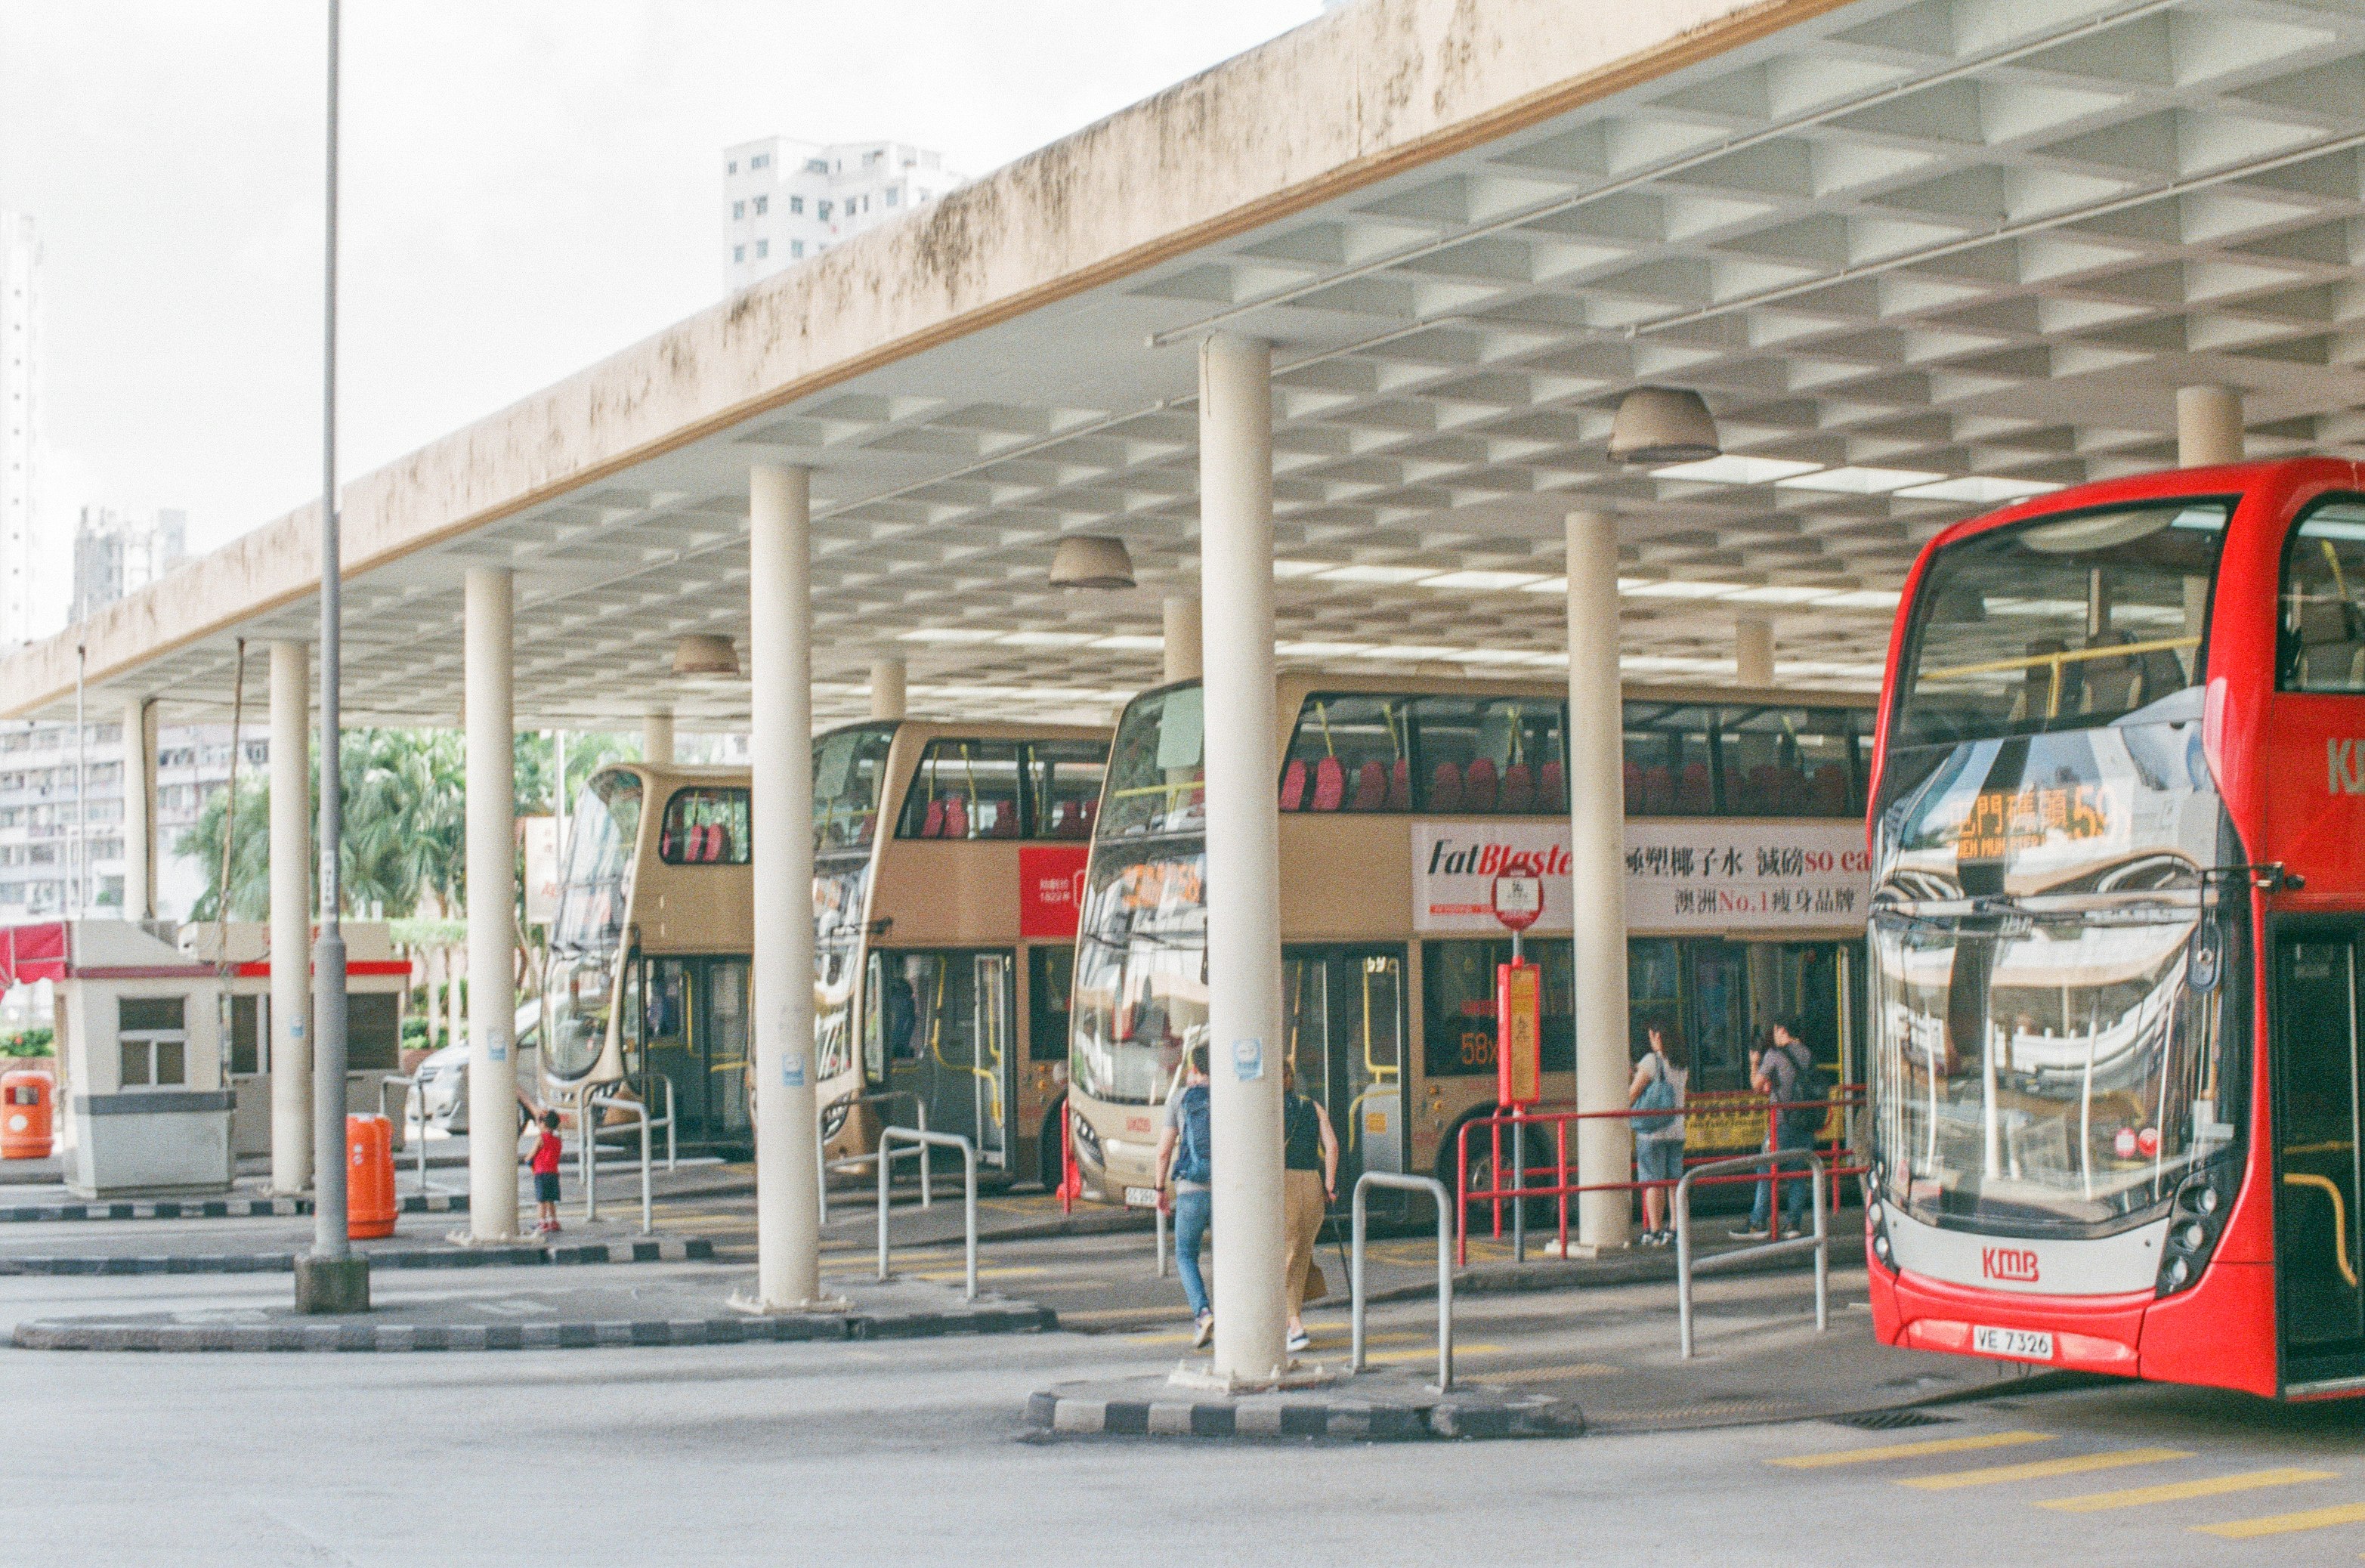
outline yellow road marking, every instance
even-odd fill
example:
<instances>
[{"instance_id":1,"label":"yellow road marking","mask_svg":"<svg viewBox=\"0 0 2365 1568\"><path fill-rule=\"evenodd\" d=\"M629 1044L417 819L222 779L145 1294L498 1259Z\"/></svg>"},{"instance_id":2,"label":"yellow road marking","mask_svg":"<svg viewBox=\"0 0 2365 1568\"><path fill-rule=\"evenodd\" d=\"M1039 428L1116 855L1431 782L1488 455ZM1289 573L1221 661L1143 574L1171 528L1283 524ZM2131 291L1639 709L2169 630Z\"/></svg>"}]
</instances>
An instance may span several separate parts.
<instances>
[{"instance_id":1,"label":"yellow road marking","mask_svg":"<svg viewBox=\"0 0 2365 1568\"><path fill-rule=\"evenodd\" d=\"M2091 1512L2170 1502L2336 1478L2336 1473L2281 1468L2041 1501L2038 1506L2067 1512Z\"/></svg>"},{"instance_id":2,"label":"yellow road marking","mask_svg":"<svg viewBox=\"0 0 2365 1568\"><path fill-rule=\"evenodd\" d=\"M2365 1520L2365 1504L2348 1504L2309 1510L2203 1526L2189 1527L2194 1530L2228 1539L2246 1539L2303 1531Z\"/></svg>"},{"instance_id":3,"label":"yellow road marking","mask_svg":"<svg viewBox=\"0 0 2365 1568\"><path fill-rule=\"evenodd\" d=\"M1367 1336L1367 1345L1375 1345L1420 1341L1433 1344L1433 1334L1407 1332L1391 1332ZM1160 1333L1135 1336L1135 1342L1144 1344L1187 1343L1193 1336L1186 1333ZM1334 1342L1342 1349L1351 1342L1346 1335L1333 1336L1317 1331L1311 1336L1316 1344L1327 1346Z\"/></svg>"},{"instance_id":4,"label":"yellow road marking","mask_svg":"<svg viewBox=\"0 0 2365 1568\"><path fill-rule=\"evenodd\" d=\"M1951 1453L2054 1440L2053 1435L2032 1431L2013 1430L1775 1458L1766 1462L1780 1467L1808 1469Z\"/></svg>"},{"instance_id":5,"label":"yellow road marking","mask_svg":"<svg viewBox=\"0 0 2365 1568\"><path fill-rule=\"evenodd\" d=\"M1944 1490L2054 1477L2194 1457L2191 1451L2160 1448L2142 1448L1902 1479L1895 1484L1923 1490Z\"/></svg>"},{"instance_id":6,"label":"yellow road marking","mask_svg":"<svg viewBox=\"0 0 2365 1568\"><path fill-rule=\"evenodd\" d=\"M1169 1307L1127 1307L1075 1311L1060 1310L1059 1316L1062 1323L1105 1321L1126 1318L1141 1319L1147 1321L1186 1320L1192 1316L1187 1305Z\"/></svg>"},{"instance_id":7,"label":"yellow road marking","mask_svg":"<svg viewBox=\"0 0 2365 1568\"><path fill-rule=\"evenodd\" d=\"M1366 1354L1366 1361L1373 1364L1390 1364L1397 1362L1435 1361L1437 1352L1433 1343L1426 1347ZM1457 1344L1453 1347L1456 1361L1467 1356L1508 1354L1503 1347L1488 1344ZM1346 1347L1338 1347L1342 1352Z\"/></svg>"},{"instance_id":8,"label":"yellow road marking","mask_svg":"<svg viewBox=\"0 0 2365 1568\"><path fill-rule=\"evenodd\" d=\"M1004 1278L1040 1274L1048 1271L1042 1268L1032 1266L981 1266L978 1271L979 1278ZM966 1279L965 1268L943 1269L896 1271L904 1277L933 1282Z\"/></svg>"},{"instance_id":9,"label":"yellow road marking","mask_svg":"<svg viewBox=\"0 0 2365 1568\"><path fill-rule=\"evenodd\" d=\"M1476 1381L1487 1383L1528 1383L1622 1374L1626 1369L1612 1364L1597 1362L1580 1362L1568 1364L1490 1371L1478 1374Z\"/></svg>"}]
</instances>

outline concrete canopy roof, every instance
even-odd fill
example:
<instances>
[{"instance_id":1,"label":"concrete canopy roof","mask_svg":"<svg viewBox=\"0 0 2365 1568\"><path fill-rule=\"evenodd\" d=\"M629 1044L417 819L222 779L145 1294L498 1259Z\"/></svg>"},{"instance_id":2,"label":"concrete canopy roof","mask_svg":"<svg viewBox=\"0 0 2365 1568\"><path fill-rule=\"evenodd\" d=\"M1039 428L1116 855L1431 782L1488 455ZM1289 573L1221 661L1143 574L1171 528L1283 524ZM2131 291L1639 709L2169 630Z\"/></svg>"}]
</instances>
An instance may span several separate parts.
<instances>
[{"instance_id":1,"label":"concrete canopy roof","mask_svg":"<svg viewBox=\"0 0 2365 1568\"><path fill-rule=\"evenodd\" d=\"M745 636L746 465L814 465L817 711L856 713L871 657L908 656L915 712L1100 715L1157 674L1158 596L1194 588L1195 339L1220 329L1275 342L1275 487L1283 658L1367 667L1556 668L1562 644L1560 513L1583 505L1620 518L1629 677L1729 674L1734 615L1777 612L1786 684L1872 683L1897 583L1929 533L1998 499L2172 463L2174 389L2201 382L2242 388L2252 454L2365 449L2365 6L2353 0L1797 0L1568 5L1565 0L1360 0L715 308L346 487L346 711L354 722L453 722L459 708L461 572L480 563L516 568L519 723L595 726L669 703L690 727L744 722L746 686L673 681L670 650L689 632ZM273 522L69 633L0 661L6 712L63 711L84 644L95 694L226 703L233 639L311 635L317 574L309 512ZM1718 414L1726 457L1696 472L1616 470L1603 449L1618 397L1647 383L1698 388ZM1045 578L1057 541L1074 532L1123 536L1143 583L1131 593L1055 592Z\"/></svg>"}]
</instances>

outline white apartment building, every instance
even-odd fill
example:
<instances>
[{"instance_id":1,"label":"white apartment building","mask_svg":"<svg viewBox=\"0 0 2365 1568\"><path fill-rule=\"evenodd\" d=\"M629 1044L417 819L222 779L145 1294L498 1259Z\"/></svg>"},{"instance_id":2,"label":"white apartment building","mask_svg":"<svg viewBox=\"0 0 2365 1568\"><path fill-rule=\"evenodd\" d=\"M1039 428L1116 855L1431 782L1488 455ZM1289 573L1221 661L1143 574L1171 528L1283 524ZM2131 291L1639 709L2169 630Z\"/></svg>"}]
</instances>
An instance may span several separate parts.
<instances>
[{"instance_id":1,"label":"white apartment building","mask_svg":"<svg viewBox=\"0 0 2365 1568\"><path fill-rule=\"evenodd\" d=\"M54 603L38 536L37 490L41 429L40 353L41 246L31 217L0 209L0 649L47 633L61 622L46 607Z\"/></svg>"},{"instance_id":2,"label":"white apartment building","mask_svg":"<svg viewBox=\"0 0 2365 1568\"><path fill-rule=\"evenodd\" d=\"M83 621L104 606L152 584L184 558L186 551L186 513L171 508L144 512L86 506L82 509L74 534L73 567L73 577L70 620Z\"/></svg>"},{"instance_id":3,"label":"white apartment building","mask_svg":"<svg viewBox=\"0 0 2365 1568\"><path fill-rule=\"evenodd\" d=\"M726 148L723 205L726 286L732 293L935 199L967 178L946 168L940 152L891 141L823 145L773 136Z\"/></svg>"}]
</instances>

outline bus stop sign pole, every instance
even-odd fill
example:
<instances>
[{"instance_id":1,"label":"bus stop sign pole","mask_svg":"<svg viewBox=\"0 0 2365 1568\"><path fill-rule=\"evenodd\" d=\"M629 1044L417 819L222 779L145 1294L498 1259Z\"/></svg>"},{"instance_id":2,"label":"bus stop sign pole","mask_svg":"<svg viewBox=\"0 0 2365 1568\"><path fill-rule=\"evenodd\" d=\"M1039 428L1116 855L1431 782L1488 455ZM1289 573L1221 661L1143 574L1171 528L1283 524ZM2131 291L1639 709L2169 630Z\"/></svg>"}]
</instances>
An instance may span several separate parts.
<instances>
[{"instance_id":1,"label":"bus stop sign pole","mask_svg":"<svg viewBox=\"0 0 2365 1568\"><path fill-rule=\"evenodd\" d=\"M1497 1109L1516 1112L1541 1100L1541 970L1522 959L1521 934L1540 917L1544 902L1541 878L1516 873L1494 878L1489 902L1497 920L1512 934L1512 962L1497 967ZM1511 1191L1516 1194L1524 1190L1525 1125L1514 1120L1508 1157ZM1513 1197L1513 1253L1515 1261L1525 1261L1524 1202ZM1496 1173L1502 1170L1499 1132L1496 1136Z\"/></svg>"}]
</instances>

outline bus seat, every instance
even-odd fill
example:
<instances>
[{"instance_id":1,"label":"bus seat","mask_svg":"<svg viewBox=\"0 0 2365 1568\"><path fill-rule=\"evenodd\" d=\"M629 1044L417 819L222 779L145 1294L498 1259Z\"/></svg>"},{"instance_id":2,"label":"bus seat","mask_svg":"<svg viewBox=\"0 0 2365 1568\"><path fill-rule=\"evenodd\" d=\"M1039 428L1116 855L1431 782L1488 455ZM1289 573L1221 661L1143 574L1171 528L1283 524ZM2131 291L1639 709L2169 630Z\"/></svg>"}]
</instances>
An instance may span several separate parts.
<instances>
[{"instance_id":1,"label":"bus seat","mask_svg":"<svg viewBox=\"0 0 2365 1568\"><path fill-rule=\"evenodd\" d=\"M947 802L941 799L933 799L929 801L920 836L929 838L941 837L944 833Z\"/></svg>"},{"instance_id":2,"label":"bus seat","mask_svg":"<svg viewBox=\"0 0 2365 1568\"><path fill-rule=\"evenodd\" d=\"M1389 769L1386 809L1392 812L1408 812L1411 808L1411 792L1408 758L1400 756L1395 759Z\"/></svg>"},{"instance_id":3,"label":"bus seat","mask_svg":"<svg viewBox=\"0 0 2365 1568\"><path fill-rule=\"evenodd\" d=\"M2079 711L2089 713L2113 714L2128 711L2136 705L2139 666L2134 655L2094 657L2084 662L2083 701ZM2103 632L2091 642L2090 647L2117 647L2133 641L2131 635L2123 632Z\"/></svg>"},{"instance_id":4,"label":"bus seat","mask_svg":"<svg viewBox=\"0 0 2365 1568\"><path fill-rule=\"evenodd\" d=\"M1490 812L1497 810L1498 777L1496 766L1490 758L1482 756L1473 760L1464 771L1463 810L1476 812Z\"/></svg>"},{"instance_id":5,"label":"bus seat","mask_svg":"<svg viewBox=\"0 0 2365 1568\"><path fill-rule=\"evenodd\" d=\"M1080 823L1076 837L1089 837L1097 813L1097 797L1088 797L1080 802Z\"/></svg>"},{"instance_id":6,"label":"bus seat","mask_svg":"<svg viewBox=\"0 0 2365 1568\"><path fill-rule=\"evenodd\" d=\"M1646 815L1668 815L1674 812L1676 799L1673 770L1662 764L1645 769Z\"/></svg>"},{"instance_id":7,"label":"bus seat","mask_svg":"<svg viewBox=\"0 0 2365 1568\"><path fill-rule=\"evenodd\" d=\"M1540 772L1539 788L1539 805L1541 810L1556 812L1566 809L1564 769L1562 763L1556 760L1543 764Z\"/></svg>"},{"instance_id":8,"label":"bus seat","mask_svg":"<svg viewBox=\"0 0 2365 1568\"><path fill-rule=\"evenodd\" d=\"M1828 763L1818 767L1812 774L1809 788L1814 813L1819 815L1840 816L1848 814L1849 785L1846 771L1841 764Z\"/></svg>"},{"instance_id":9,"label":"bus seat","mask_svg":"<svg viewBox=\"0 0 2365 1568\"><path fill-rule=\"evenodd\" d=\"M1647 800L1644 779L1644 771L1640 763L1630 760L1623 765L1623 795L1627 814L1642 814L1644 811ZM1546 764L1547 770L1557 765Z\"/></svg>"},{"instance_id":10,"label":"bus seat","mask_svg":"<svg viewBox=\"0 0 2365 1568\"><path fill-rule=\"evenodd\" d=\"M675 836L669 832L661 833L660 843L660 858L669 863L675 860L677 852Z\"/></svg>"},{"instance_id":11,"label":"bus seat","mask_svg":"<svg viewBox=\"0 0 2365 1568\"><path fill-rule=\"evenodd\" d=\"M1279 808L1283 812L1301 811L1304 803L1307 780L1306 765L1303 759L1294 758L1287 763L1281 781L1279 796Z\"/></svg>"},{"instance_id":12,"label":"bus seat","mask_svg":"<svg viewBox=\"0 0 2365 1568\"><path fill-rule=\"evenodd\" d=\"M968 812L965 802L957 796L946 800L941 835L947 838L966 839L970 835Z\"/></svg>"},{"instance_id":13,"label":"bus seat","mask_svg":"<svg viewBox=\"0 0 2365 1568\"><path fill-rule=\"evenodd\" d=\"M1434 767L1426 808L1433 812L1450 812L1462 811L1463 781L1461 769L1451 762L1440 762Z\"/></svg>"},{"instance_id":14,"label":"bus seat","mask_svg":"<svg viewBox=\"0 0 2365 1568\"><path fill-rule=\"evenodd\" d=\"M1343 767L1335 756L1325 756L1316 766L1312 810L1326 812L1340 810L1344 799L1345 786Z\"/></svg>"},{"instance_id":15,"label":"bus seat","mask_svg":"<svg viewBox=\"0 0 2365 1568\"><path fill-rule=\"evenodd\" d=\"M1386 768L1376 760L1367 760L1359 767L1355 790L1349 809L1361 812L1379 812L1387 805L1389 792L1388 773Z\"/></svg>"},{"instance_id":16,"label":"bus seat","mask_svg":"<svg viewBox=\"0 0 2365 1568\"><path fill-rule=\"evenodd\" d=\"M2141 655L2139 663L2140 703L2149 704L2183 689L2189 684L2183 666L2171 650L2156 649ZM2353 675L2349 686L2354 689Z\"/></svg>"},{"instance_id":17,"label":"bus seat","mask_svg":"<svg viewBox=\"0 0 2365 1568\"><path fill-rule=\"evenodd\" d=\"M2348 605L2337 599L2320 599L2303 603L2297 633L2297 672L2302 688L2338 689L2343 675L2353 677L2365 648L2360 648L2352 635L2354 629Z\"/></svg>"},{"instance_id":18,"label":"bus seat","mask_svg":"<svg viewBox=\"0 0 2365 1568\"><path fill-rule=\"evenodd\" d=\"M1676 814L1694 815L1709 814L1713 810L1713 797L1708 766L1703 760L1686 763L1681 772L1675 804Z\"/></svg>"},{"instance_id":19,"label":"bus seat","mask_svg":"<svg viewBox=\"0 0 2365 1568\"><path fill-rule=\"evenodd\" d=\"M994 837L1016 837L1019 830L1019 816L1016 801L1013 800L1001 800L983 803L989 813L986 820L985 835Z\"/></svg>"},{"instance_id":20,"label":"bus seat","mask_svg":"<svg viewBox=\"0 0 2365 1568\"><path fill-rule=\"evenodd\" d=\"M1761 815L1776 814L1778 810L1779 786L1778 770L1771 764L1758 764L1745 770L1741 778L1737 809L1742 814Z\"/></svg>"},{"instance_id":21,"label":"bus seat","mask_svg":"<svg viewBox=\"0 0 2365 1568\"><path fill-rule=\"evenodd\" d=\"M1498 794L1498 810L1508 813L1526 813L1534 807L1535 793L1531 772L1524 763L1513 763L1504 770Z\"/></svg>"}]
</instances>

